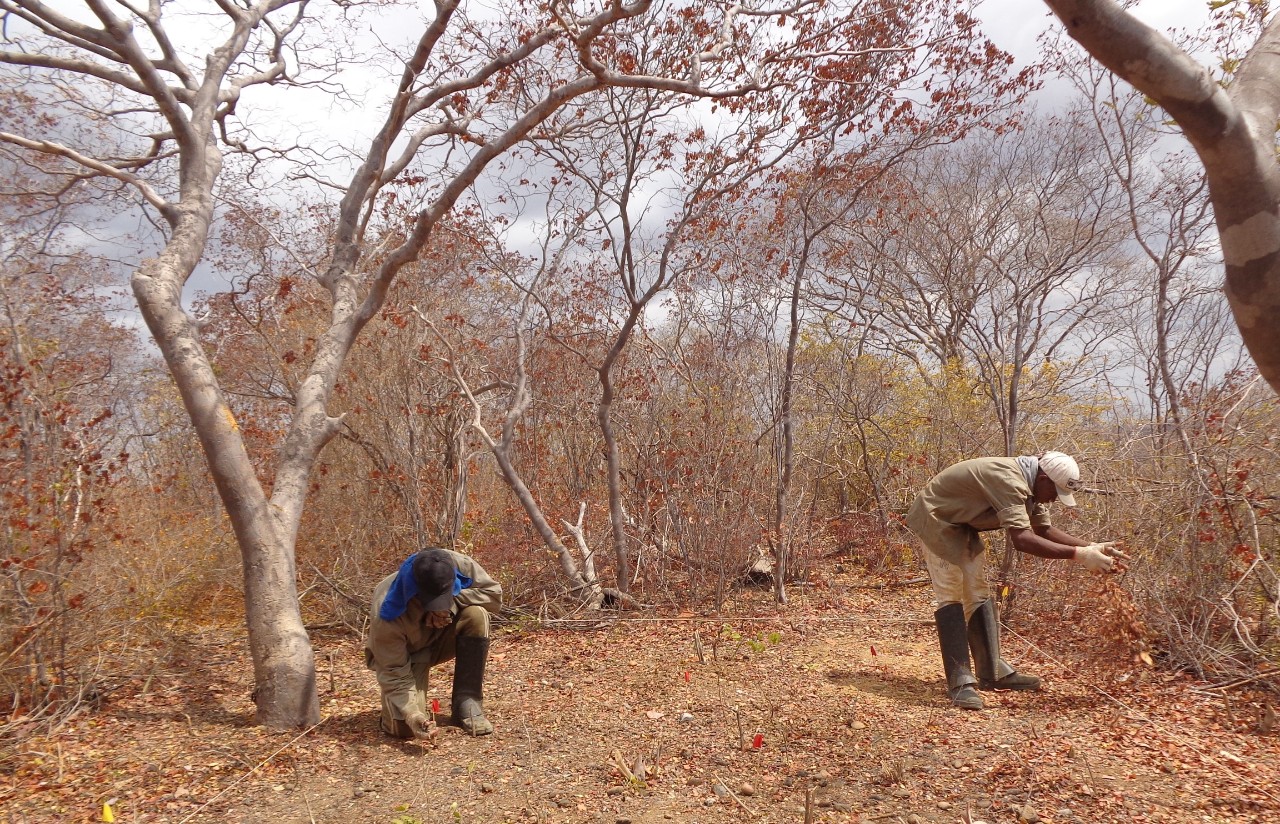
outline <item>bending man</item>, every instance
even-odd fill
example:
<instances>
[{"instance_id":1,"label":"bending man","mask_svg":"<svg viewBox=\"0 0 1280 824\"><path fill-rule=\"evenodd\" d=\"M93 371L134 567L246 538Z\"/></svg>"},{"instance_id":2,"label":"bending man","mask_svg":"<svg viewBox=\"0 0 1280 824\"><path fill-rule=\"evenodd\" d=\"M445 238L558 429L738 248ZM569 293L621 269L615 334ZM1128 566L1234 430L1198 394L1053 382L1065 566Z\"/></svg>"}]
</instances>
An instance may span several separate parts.
<instances>
[{"instance_id":1,"label":"bending man","mask_svg":"<svg viewBox=\"0 0 1280 824\"><path fill-rule=\"evenodd\" d=\"M407 558L397 572L382 580L374 590L369 631L365 643L366 665L376 673L382 696L381 729L391 737L430 739L436 734L426 700L429 668L456 657L451 704L452 721L473 735L486 735L494 731L483 710L483 683L490 642L490 613L500 609L502 588L468 555L430 547Z\"/></svg>"},{"instance_id":2,"label":"bending man","mask_svg":"<svg viewBox=\"0 0 1280 824\"><path fill-rule=\"evenodd\" d=\"M974 458L956 463L934 476L918 494L907 514L907 523L926 547L925 557L937 603L935 615L950 700L957 708L983 709L983 701L976 690L1034 690L1040 687L1039 677L1017 673L1000 654L998 613L986 581L985 546L979 532L1004 528L1015 550L1048 559L1073 560L1091 570L1109 572L1124 569L1117 561L1127 559L1114 542L1094 543L1075 537L1051 525L1047 505L1055 499L1075 507L1074 492L1082 487L1077 462L1065 453L1049 451L1040 456ZM970 667L970 650L977 676Z\"/></svg>"}]
</instances>

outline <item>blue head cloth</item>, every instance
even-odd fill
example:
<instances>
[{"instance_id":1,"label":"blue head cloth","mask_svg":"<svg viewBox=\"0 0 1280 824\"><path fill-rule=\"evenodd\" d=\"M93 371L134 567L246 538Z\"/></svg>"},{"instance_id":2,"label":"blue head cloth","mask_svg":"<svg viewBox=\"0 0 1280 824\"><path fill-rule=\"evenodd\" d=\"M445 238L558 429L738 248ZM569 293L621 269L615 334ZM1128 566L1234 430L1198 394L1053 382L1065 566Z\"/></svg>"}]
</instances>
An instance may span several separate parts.
<instances>
[{"instance_id":1,"label":"blue head cloth","mask_svg":"<svg viewBox=\"0 0 1280 824\"><path fill-rule=\"evenodd\" d=\"M409 600L418 594L417 584L412 574L412 566L417 553L413 553L401 564L393 581L379 609L379 618L386 621L391 621L401 617L407 608ZM455 598L462 590L471 586L473 582L471 578L463 575L455 569L455 576L453 584L453 594Z\"/></svg>"}]
</instances>

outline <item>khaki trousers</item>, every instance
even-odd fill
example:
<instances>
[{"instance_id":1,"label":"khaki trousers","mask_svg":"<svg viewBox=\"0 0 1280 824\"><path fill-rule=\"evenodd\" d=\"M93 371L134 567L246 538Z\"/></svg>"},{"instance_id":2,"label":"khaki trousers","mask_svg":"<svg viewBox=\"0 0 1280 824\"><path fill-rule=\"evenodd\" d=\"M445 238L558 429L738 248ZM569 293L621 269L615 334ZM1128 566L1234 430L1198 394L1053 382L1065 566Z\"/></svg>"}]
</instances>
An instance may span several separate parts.
<instances>
[{"instance_id":1,"label":"khaki trousers","mask_svg":"<svg viewBox=\"0 0 1280 824\"><path fill-rule=\"evenodd\" d=\"M992 596L986 578L986 551L981 552L960 564L954 564L940 558L926 547L924 551L925 559L936 599L936 609L955 603L963 604L966 622L980 605Z\"/></svg>"},{"instance_id":2,"label":"khaki trousers","mask_svg":"<svg viewBox=\"0 0 1280 824\"><path fill-rule=\"evenodd\" d=\"M456 638L461 637L490 637L490 613L480 606L466 606L461 609L450 626L446 628L436 643L409 655L415 680L415 689L411 705L430 717L426 694L429 684L429 670L436 665L453 659L456 654ZM382 700L381 727L388 734L398 738L413 738L413 732L389 704L384 693Z\"/></svg>"}]
</instances>

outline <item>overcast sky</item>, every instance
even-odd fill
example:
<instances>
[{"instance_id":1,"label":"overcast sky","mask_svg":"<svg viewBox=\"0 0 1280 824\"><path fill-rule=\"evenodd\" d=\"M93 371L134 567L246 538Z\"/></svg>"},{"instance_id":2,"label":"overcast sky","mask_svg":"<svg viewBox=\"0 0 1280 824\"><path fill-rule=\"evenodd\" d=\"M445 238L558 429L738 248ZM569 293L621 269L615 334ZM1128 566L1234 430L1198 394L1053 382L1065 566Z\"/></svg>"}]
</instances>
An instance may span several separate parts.
<instances>
[{"instance_id":1,"label":"overcast sky","mask_svg":"<svg viewBox=\"0 0 1280 824\"><path fill-rule=\"evenodd\" d=\"M260 128L271 131L273 125L312 136L320 132L351 148L363 150L368 140L368 134L380 121L385 100L386 78L377 78L362 70L354 80L356 85L367 84L370 94L354 94L355 100L366 103L375 110L375 114L362 114L355 103L342 104L318 91L304 112L297 112L296 90L279 102L295 111L294 115L273 118L269 113L277 97L286 97L279 89L258 87L248 91L240 111ZM1058 24L1041 0L983 0L977 10L988 36L1000 47L1012 53L1023 64L1033 61L1037 54L1037 38L1047 29ZM1208 18L1207 0L1143 0L1134 11L1141 19L1163 30L1173 27L1197 28ZM219 290L226 287L220 276L204 264L187 291L188 299L200 288ZM1046 93L1052 99L1052 89ZM384 33L390 40L395 36ZM402 8L397 14L407 13Z\"/></svg>"},{"instance_id":2,"label":"overcast sky","mask_svg":"<svg viewBox=\"0 0 1280 824\"><path fill-rule=\"evenodd\" d=\"M976 15L981 19L988 34L997 45L1024 61L1033 59L1037 49L1036 39L1050 24L1057 25L1056 19L1041 0L983 0ZM1193 28L1204 24L1208 17L1208 0L1144 0L1130 11L1141 20L1163 31L1173 28Z\"/></svg>"}]
</instances>

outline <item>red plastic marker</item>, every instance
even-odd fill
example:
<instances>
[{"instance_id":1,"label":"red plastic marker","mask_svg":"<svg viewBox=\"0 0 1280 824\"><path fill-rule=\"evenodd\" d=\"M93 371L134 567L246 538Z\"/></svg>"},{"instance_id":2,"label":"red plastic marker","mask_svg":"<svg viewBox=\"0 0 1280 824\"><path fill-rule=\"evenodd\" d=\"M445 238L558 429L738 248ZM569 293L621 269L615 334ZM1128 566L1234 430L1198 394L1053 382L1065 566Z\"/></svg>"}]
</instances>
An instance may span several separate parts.
<instances>
[{"instance_id":1,"label":"red plastic marker","mask_svg":"<svg viewBox=\"0 0 1280 824\"><path fill-rule=\"evenodd\" d=\"M762 734L756 734L753 739L752 746L753 749L760 749L763 745L764 739Z\"/></svg>"},{"instance_id":2,"label":"red plastic marker","mask_svg":"<svg viewBox=\"0 0 1280 824\"><path fill-rule=\"evenodd\" d=\"M688 683L691 679L691 675L689 671L685 671L683 675L684 675L684 680Z\"/></svg>"},{"instance_id":3,"label":"red plastic marker","mask_svg":"<svg viewBox=\"0 0 1280 824\"><path fill-rule=\"evenodd\" d=\"M873 657L877 656L876 649L875 651L874 645L870 646L870 652Z\"/></svg>"},{"instance_id":4,"label":"red plastic marker","mask_svg":"<svg viewBox=\"0 0 1280 824\"><path fill-rule=\"evenodd\" d=\"M440 713L440 705L438 699L433 698L431 703L432 713Z\"/></svg>"}]
</instances>

